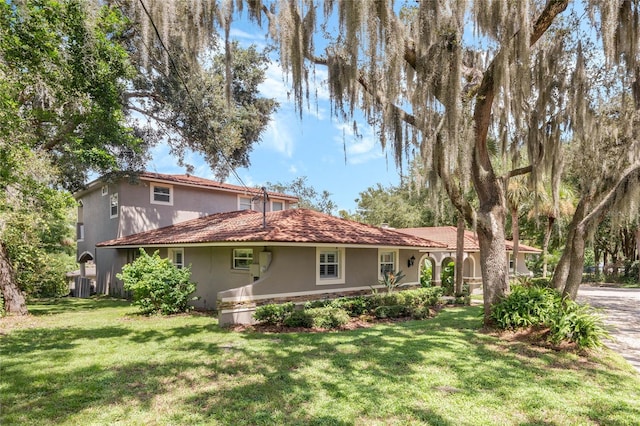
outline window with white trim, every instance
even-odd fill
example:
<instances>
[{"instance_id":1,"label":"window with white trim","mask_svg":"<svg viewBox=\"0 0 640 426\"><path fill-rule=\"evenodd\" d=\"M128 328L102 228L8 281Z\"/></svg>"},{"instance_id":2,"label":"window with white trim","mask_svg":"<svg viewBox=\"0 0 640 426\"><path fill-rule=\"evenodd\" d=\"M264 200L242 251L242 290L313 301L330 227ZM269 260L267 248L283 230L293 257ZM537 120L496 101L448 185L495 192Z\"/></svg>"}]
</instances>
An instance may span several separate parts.
<instances>
[{"instance_id":1,"label":"window with white trim","mask_svg":"<svg viewBox=\"0 0 640 426\"><path fill-rule=\"evenodd\" d=\"M150 201L152 204L156 204L173 205L173 186L151 183L150 188Z\"/></svg>"},{"instance_id":2,"label":"window with white trim","mask_svg":"<svg viewBox=\"0 0 640 426\"><path fill-rule=\"evenodd\" d=\"M317 274L316 276L318 285L329 284L343 284L345 281L345 263L344 248L316 248Z\"/></svg>"},{"instance_id":3,"label":"window with white trim","mask_svg":"<svg viewBox=\"0 0 640 426\"><path fill-rule=\"evenodd\" d=\"M233 269L240 270L249 270L249 266L253 263L253 249L249 248L250 249L234 249L232 257L233 257L233 261L232 265Z\"/></svg>"},{"instance_id":4,"label":"window with white trim","mask_svg":"<svg viewBox=\"0 0 640 426\"><path fill-rule=\"evenodd\" d=\"M251 210L252 208L252 199L249 197L239 197L238 200L238 209L241 210Z\"/></svg>"},{"instance_id":5,"label":"window with white trim","mask_svg":"<svg viewBox=\"0 0 640 426\"><path fill-rule=\"evenodd\" d=\"M180 269L184 268L184 249L182 248L170 248L168 251L168 256L171 261L176 267L176 268Z\"/></svg>"},{"instance_id":6,"label":"window with white trim","mask_svg":"<svg viewBox=\"0 0 640 426\"><path fill-rule=\"evenodd\" d=\"M272 201L271 208L272 211L279 211L284 210L284 202L280 201Z\"/></svg>"},{"instance_id":7,"label":"window with white trim","mask_svg":"<svg viewBox=\"0 0 640 426\"><path fill-rule=\"evenodd\" d=\"M118 197L118 193L115 193L110 196L110 218L114 218L118 216L119 210Z\"/></svg>"},{"instance_id":8,"label":"window with white trim","mask_svg":"<svg viewBox=\"0 0 640 426\"><path fill-rule=\"evenodd\" d=\"M397 263L398 255L397 251L393 250L379 250L378 254L379 262L379 266L378 271L380 277L383 277L385 272L389 273L393 273L397 271Z\"/></svg>"},{"instance_id":9,"label":"window with white trim","mask_svg":"<svg viewBox=\"0 0 640 426\"><path fill-rule=\"evenodd\" d=\"M108 185L103 185L101 188L101 195L103 196L107 195L109 191L108 190Z\"/></svg>"}]
</instances>

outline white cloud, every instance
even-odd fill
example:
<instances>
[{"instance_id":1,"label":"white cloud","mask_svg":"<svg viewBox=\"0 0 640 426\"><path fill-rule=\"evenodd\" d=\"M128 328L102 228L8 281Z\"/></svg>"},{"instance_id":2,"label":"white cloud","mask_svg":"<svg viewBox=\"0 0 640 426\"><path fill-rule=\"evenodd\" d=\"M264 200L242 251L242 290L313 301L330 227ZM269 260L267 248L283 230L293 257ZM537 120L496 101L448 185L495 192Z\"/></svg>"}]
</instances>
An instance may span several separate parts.
<instances>
[{"instance_id":1,"label":"white cloud","mask_svg":"<svg viewBox=\"0 0 640 426\"><path fill-rule=\"evenodd\" d=\"M293 95L293 89L289 80L282 68L277 62L271 62L267 68L265 75L265 81L259 85L259 91L267 97L274 98L283 105L294 102ZM315 105L316 101L321 102L329 100L329 94L326 82L328 75L327 71L323 69L316 69L315 76L312 74L309 80L310 87L309 88L310 98L309 103L310 107L307 112L321 119L325 118L319 113L327 111L319 106L317 112Z\"/></svg>"},{"instance_id":2,"label":"white cloud","mask_svg":"<svg viewBox=\"0 0 640 426\"><path fill-rule=\"evenodd\" d=\"M339 133L333 139L346 149L347 164L360 164L383 157L384 154L371 127L367 127L364 129L359 129L359 135L355 134L353 127L346 123L340 123L335 126Z\"/></svg>"},{"instance_id":3,"label":"white cloud","mask_svg":"<svg viewBox=\"0 0 640 426\"><path fill-rule=\"evenodd\" d=\"M298 168L294 165L290 165L288 171L289 169L289 173L293 174L297 174L298 172Z\"/></svg>"},{"instance_id":4,"label":"white cloud","mask_svg":"<svg viewBox=\"0 0 640 426\"><path fill-rule=\"evenodd\" d=\"M269 148L284 155L285 157L290 158L292 157L295 146L293 138L291 137L290 130L284 123L289 121L285 115L279 114L270 121L265 134L264 134L262 146Z\"/></svg>"}]
</instances>

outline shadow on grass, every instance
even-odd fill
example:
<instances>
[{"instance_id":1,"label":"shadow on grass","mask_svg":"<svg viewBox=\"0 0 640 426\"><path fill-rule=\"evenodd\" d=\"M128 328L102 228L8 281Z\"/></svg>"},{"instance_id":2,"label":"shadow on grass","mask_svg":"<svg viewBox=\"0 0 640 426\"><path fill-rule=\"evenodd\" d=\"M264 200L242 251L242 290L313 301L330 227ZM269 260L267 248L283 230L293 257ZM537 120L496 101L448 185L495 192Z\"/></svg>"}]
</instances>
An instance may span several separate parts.
<instances>
[{"instance_id":1,"label":"shadow on grass","mask_svg":"<svg viewBox=\"0 0 640 426\"><path fill-rule=\"evenodd\" d=\"M125 299L119 299L106 296L93 296L89 298L74 298L70 297L56 298L43 298L30 300L28 304L29 314L36 316L40 316L82 311L98 310L108 308L118 308L130 306L131 302Z\"/></svg>"},{"instance_id":2,"label":"shadow on grass","mask_svg":"<svg viewBox=\"0 0 640 426\"><path fill-rule=\"evenodd\" d=\"M271 334L231 332L212 323L196 323L195 317L175 318L166 321L158 319L158 329L149 329L154 319L88 329L70 328L17 330L2 339L0 350L3 359L2 424L26 423L37 424L82 422L81 412L102 413L106 423L132 418L131 422L251 424L361 424L416 423L446 425L465 424L456 417L477 410L479 423L501 422L500 414L512 410L521 411L528 424L555 424L530 413L530 405L543 414L544 403L549 403L549 392L558 393L560 399L580 392L585 385L580 376L563 374L543 359L501 343L495 337L480 334L482 308L454 308L445 310L432 320L388 324L346 332ZM608 397L626 386L637 391L638 384L622 385L620 373L613 371L603 376L602 367L579 373L601 377L603 397L593 401L592 407L573 407L584 412L580 420L604 424L616 424L618 418L640 418L639 405ZM87 358L75 363L91 345L116 344L119 350L112 355L117 361ZM41 358L67 363L66 368L34 369L29 364ZM168 406L172 408L162 420L155 417ZM456 392L443 393L438 386L451 386ZM454 407L466 407L465 412L451 412ZM558 359L558 354L544 354L551 359ZM561 414L564 407L550 407Z\"/></svg>"}]
</instances>

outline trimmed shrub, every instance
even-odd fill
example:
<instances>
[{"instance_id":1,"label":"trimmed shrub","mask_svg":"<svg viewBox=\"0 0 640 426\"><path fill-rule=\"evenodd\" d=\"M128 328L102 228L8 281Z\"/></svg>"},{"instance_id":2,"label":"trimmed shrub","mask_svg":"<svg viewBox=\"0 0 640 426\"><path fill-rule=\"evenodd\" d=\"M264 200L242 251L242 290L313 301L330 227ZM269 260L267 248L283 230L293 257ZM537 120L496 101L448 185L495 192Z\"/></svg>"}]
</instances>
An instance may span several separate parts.
<instances>
[{"instance_id":1,"label":"trimmed shrub","mask_svg":"<svg viewBox=\"0 0 640 426\"><path fill-rule=\"evenodd\" d=\"M406 306L402 305L383 305L378 307L374 309L373 313L376 318L381 319L394 318L398 318L406 316L410 313Z\"/></svg>"},{"instance_id":2,"label":"trimmed shrub","mask_svg":"<svg viewBox=\"0 0 640 426\"><path fill-rule=\"evenodd\" d=\"M348 323L350 319L349 315L344 309L332 307L328 307L312 308L305 311L306 314L311 318L313 327L327 329L337 328Z\"/></svg>"},{"instance_id":3,"label":"trimmed shrub","mask_svg":"<svg viewBox=\"0 0 640 426\"><path fill-rule=\"evenodd\" d=\"M343 309L347 312L349 316L353 317L357 317L364 314L368 313L370 309L371 305L371 298L363 296L356 296L352 297L348 297L335 299L331 302L330 306Z\"/></svg>"},{"instance_id":4,"label":"trimmed shrub","mask_svg":"<svg viewBox=\"0 0 640 426\"><path fill-rule=\"evenodd\" d=\"M187 302L196 299L190 296L196 289L196 284L190 281L191 272L189 267L178 269L169 259L160 258L158 250L151 257L142 249L140 249L140 256L133 262L124 266L121 273L117 274L118 279L123 280L125 290L131 291L133 296L133 304L139 307L142 313L146 314L159 313L165 315L185 312L191 309Z\"/></svg>"},{"instance_id":5,"label":"trimmed shrub","mask_svg":"<svg viewBox=\"0 0 640 426\"><path fill-rule=\"evenodd\" d=\"M410 314L412 319L418 320L422 320L430 317L431 315L430 307L428 306L417 306L419 307L414 307L410 308Z\"/></svg>"},{"instance_id":6,"label":"trimmed shrub","mask_svg":"<svg viewBox=\"0 0 640 426\"><path fill-rule=\"evenodd\" d=\"M281 324L287 327L300 327L309 328L313 327L313 319L309 312L310 310L317 309L325 309L323 308L312 308L308 310L295 310L285 317Z\"/></svg>"},{"instance_id":7,"label":"trimmed shrub","mask_svg":"<svg viewBox=\"0 0 640 426\"><path fill-rule=\"evenodd\" d=\"M279 325L284 324L287 319L295 312L295 306L293 302L288 302L283 304L269 304L257 307L253 315L254 319L265 324L272 325Z\"/></svg>"}]
</instances>

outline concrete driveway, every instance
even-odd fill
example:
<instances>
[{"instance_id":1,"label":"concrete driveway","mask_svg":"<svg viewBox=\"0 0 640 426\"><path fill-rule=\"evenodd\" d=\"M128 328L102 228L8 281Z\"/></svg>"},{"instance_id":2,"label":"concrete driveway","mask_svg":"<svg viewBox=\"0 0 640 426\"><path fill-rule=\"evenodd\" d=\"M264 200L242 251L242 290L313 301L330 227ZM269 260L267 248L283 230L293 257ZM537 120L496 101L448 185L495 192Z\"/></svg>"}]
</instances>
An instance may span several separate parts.
<instances>
[{"instance_id":1,"label":"concrete driveway","mask_svg":"<svg viewBox=\"0 0 640 426\"><path fill-rule=\"evenodd\" d=\"M640 374L640 289L625 289L605 287L594 287L582 284L578 293L578 301L588 303L592 306L603 309L606 323L611 327L612 340L605 342L608 347L619 353L633 365Z\"/></svg>"}]
</instances>

